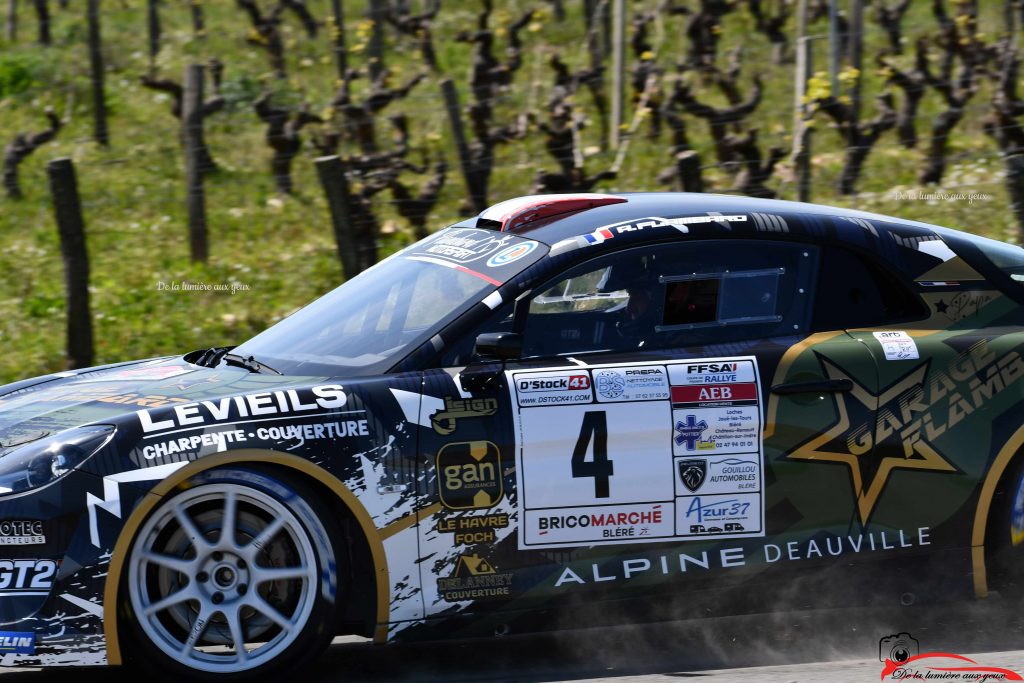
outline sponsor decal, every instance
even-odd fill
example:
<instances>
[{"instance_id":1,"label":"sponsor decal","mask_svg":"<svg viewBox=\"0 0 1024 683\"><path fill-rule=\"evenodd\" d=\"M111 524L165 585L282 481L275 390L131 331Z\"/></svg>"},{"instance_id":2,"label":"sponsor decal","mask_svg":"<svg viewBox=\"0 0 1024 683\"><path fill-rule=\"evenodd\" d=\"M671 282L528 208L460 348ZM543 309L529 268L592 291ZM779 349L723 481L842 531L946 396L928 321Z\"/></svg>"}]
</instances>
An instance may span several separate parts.
<instances>
[{"instance_id":1,"label":"sponsor decal","mask_svg":"<svg viewBox=\"0 0 1024 683\"><path fill-rule=\"evenodd\" d=\"M727 535L761 530L760 507L760 494L747 494L683 496L676 504L677 524L680 535Z\"/></svg>"},{"instance_id":2,"label":"sponsor decal","mask_svg":"<svg viewBox=\"0 0 1024 683\"><path fill-rule=\"evenodd\" d=\"M434 239L416 251L459 264L465 264L489 258L497 252L513 243L514 239L511 235L469 228L456 228L439 233Z\"/></svg>"},{"instance_id":3,"label":"sponsor decal","mask_svg":"<svg viewBox=\"0 0 1024 683\"><path fill-rule=\"evenodd\" d=\"M489 441L473 441L446 444L436 455L436 464L439 495L443 505L449 509L458 510L490 508L502 499L504 493L499 448Z\"/></svg>"},{"instance_id":4,"label":"sponsor decal","mask_svg":"<svg viewBox=\"0 0 1024 683\"><path fill-rule=\"evenodd\" d=\"M520 406L563 405L568 404L591 403L593 399L591 380L586 370L575 369L570 371L548 372L521 374L516 376L514 384Z\"/></svg>"},{"instance_id":5,"label":"sponsor decal","mask_svg":"<svg viewBox=\"0 0 1024 683\"><path fill-rule=\"evenodd\" d=\"M675 435L673 441L674 455L687 455L696 452L712 455L731 453L756 453L760 446L760 414L758 406L748 406L677 410L673 411Z\"/></svg>"},{"instance_id":6,"label":"sponsor decal","mask_svg":"<svg viewBox=\"0 0 1024 683\"><path fill-rule=\"evenodd\" d=\"M130 380L144 381L149 380L162 380L193 372L193 368L186 366L155 366L153 367L138 367L99 373L94 375L90 373L77 380L78 383L85 383Z\"/></svg>"},{"instance_id":7,"label":"sponsor decal","mask_svg":"<svg viewBox=\"0 0 1024 683\"><path fill-rule=\"evenodd\" d=\"M669 366L670 383L674 386L701 385L733 385L739 383L754 383L756 379L754 364L752 360L741 361L735 360L728 361L691 361Z\"/></svg>"},{"instance_id":8,"label":"sponsor decal","mask_svg":"<svg viewBox=\"0 0 1024 683\"><path fill-rule=\"evenodd\" d=\"M480 600L509 596L512 583L513 574L509 572L500 572L486 559L476 554L460 555L450 576L446 578L439 578L437 582L438 594L444 601L453 602L472 600Z\"/></svg>"},{"instance_id":9,"label":"sponsor decal","mask_svg":"<svg viewBox=\"0 0 1024 683\"><path fill-rule=\"evenodd\" d=\"M541 543L581 543L613 539L625 540L665 538L674 536L674 522L671 518L669 504L651 504L587 507L575 508L564 510L528 510L525 517L525 532L530 539L536 538Z\"/></svg>"},{"instance_id":10,"label":"sponsor decal","mask_svg":"<svg viewBox=\"0 0 1024 683\"><path fill-rule=\"evenodd\" d=\"M827 556L881 552L893 550L927 546L931 544L929 527L922 527L912 532L903 530L865 533L790 541L783 544L768 543L745 547L733 546L690 553L677 553L640 557L618 557L600 564L593 562L570 563L564 566L554 583L554 588L603 582L629 581L634 578L647 578L712 570L736 568L754 564L819 560Z\"/></svg>"},{"instance_id":11,"label":"sponsor decal","mask_svg":"<svg viewBox=\"0 0 1024 683\"><path fill-rule=\"evenodd\" d=\"M921 655L919 641L907 632L881 637L879 644L879 659L884 665L880 680L924 680L973 681L1024 680L1017 672L1006 668L981 665L973 659L958 654L947 652L927 652Z\"/></svg>"},{"instance_id":12,"label":"sponsor decal","mask_svg":"<svg viewBox=\"0 0 1024 683\"><path fill-rule=\"evenodd\" d=\"M935 446L936 440L972 413L982 410L988 402L1024 377L1024 361L1016 350L999 357L983 339L954 359L945 369L932 370L929 362L922 363L875 394L844 369L827 359L819 358L823 374L830 379L847 379L853 383L852 391L830 393L836 412L836 423L785 455L792 460L805 460L814 463L840 463L848 466L861 524L867 524L894 471L901 469L954 473L960 472ZM878 457L871 454L880 452L894 455ZM897 441L895 446L885 446L891 441Z\"/></svg>"},{"instance_id":13,"label":"sponsor decal","mask_svg":"<svg viewBox=\"0 0 1024 683\"><path fill-rule=\"evenodd\" d=\"M727 494L745 492L758 492L761 487L761 470L759 462L752 457L738 457L729 456L705 458L677 458L677 470L682 488L676 491L681 495L699 492L703 494Z\"/></svg>"},{"instance_id":14,"label":"sponsor decal","mask_svg":"<svg viewBox=\"0 0 1024 683\"><path fill-rule=\"evenodd\" d=\"M193 453L205 448L211 448L216 452L226 450L228 445L242 443L252 440L263 442L296 442L293 447L299 447L310 441L343 439L358 436L369 436L368 419L358 419L310 424L291 424L276 426L270 426L255 424L246 424L240 429L219 430L175 438L147 445L142 448L143 457L148 461L173 455Z\"/></svg>"},{"instance_id":15,"label":"sponsor decal","mask_svg":"<svg viewBox=\"0 0 1024 683\"><path fill-rule=\"evenodd\" d=\"M498 400L491 398L482 398L460 399L445 397L444 402L444 408L439 409L431 415L431 424L435 432L441 435L449 435L457 429L457 420L490 416L496 414L498 407Z\"/></svg>"},{"instance_id":16,"label":"sponsor decal","mask_svg":"<svg viewBox=\"0 0 1024 683\"><path fill-rule=\"evenodd\" d=\"M0 546L34 545L47 543L43 530L43 522L36 520L0 520Z\"/></svg>"},{"instance_id":17,"label":"sponsor decal","mask_svg":"<svg viewBox=\"0 0 1024 683\"><path fill-rule=\"evenodd\" d=\"M760 386L754 357L683 360L652 365L613 364L535 372L511 371L507 375L520 414L515 422L519 512L522 530L518 537L520 549L545 548L716 537L731 538L764 536Z\"/></svg>"},{"instance_id":18,"label":"sponsor decal","mask_svg":"<svg viewBox=\"0 0 1024 683\"><path fill-rule=\"evenodd\" d=\"M68 402L81 402L92 401L150 408L157 408L182 403L188 403L188 399L156 395L145 395L134 393L111 394L108 388L97 386L85 386L56 398L55 401Z\"/></svg>"},{"instance_id":19,"label":"sponsor decal","mask_svg":"<svg viewBox=\"0 0 1024 683\"><path fill-rule=\"evenodd\" d=\"M603 398L611 400L617 399L622 396L625 390L625 380L623 375L617 371L613 370L604 370L594 374L594 378L596 383L597 392Z\"/></svg>"},{"instance_id":20,"label":"sponsor decal","mask_svg":"<svg viewBox=\"0 0 1024 683\"><path fill-rule=\"evenodd\" d=\"M489 267L499 267L507 265L516 261L528 255L536 249L537 243L533 241L525 241L505 248L491 256L485 264Z\"/></svg>"},{"instance_id":21,"label":"sponsor decal","mask_svg":"<svg viewBox=\"0 0 1024 683\"><path fill-rule=\"evenodd\" d=\"M637 366L639 367L611 368L595 371L593 377L598 402L636 401L645 400L664 400L670 396L667 373L663 366Z\"/></svg>"},{"instance_id":22,"label":"sponsor decal","mask_svg":"<svg viewBox=\"0 0 1024 683\"><path fill-rule=\"evenodd\" d=\"M903 331L882 331L878 332L873 332L873 336L879 341L882 347L886 360L913 360L919 358L919 353L914 340L909 334Z\"/></svg>"},{"instance_id":23,"label":"sponsor decal","mask_svg":"<svg viewBox=\"0 0 1024 683\"><path fill-rule=\"evenodd\" d=\"M440 520L435 527L439 533L452 533L454 545L469 545L481 543L493 543L496 539L496 530L509 527L508 513L497 513L495 514L473 515L461 515Z\"/></svg>"},{"instance_id":24,"label":"sponsor decal","mask_svg":"<svg viewBox=\"0 0 1024 683\"><path fill-rule=\"evenodd\" d=\"M952 322L958 322L978 313L984 307L997 299L997 295L991 292L979 291L967 291L953 296L948 303L943 299L938 299L934 304L936 312L944 315Z\"/></svg>"},{"instance_id":25,"label":"sponsor decal","mask_svg":"<svg viewBox=\"0 0 1024 683\"><path fill-rule=\"evenodd\" d=\"M703 459L683 459L678 462L678 468L680 480L688 491L692 493L698 491L704 483L707 473L707 460Z\"/></svg>"},{"instance_id":26,"label":"sponsor decal","mask_svg":"<svg viewBox=\"0 0 1024 683\"><path fill-rule=\"evenodd\" d=\"M347 405L347 396L340 384L314 386L310 389L290 389L254 393L177 405L171 410L160 411L158 418L149 409L137 411L137 415L143 432L149 434L182 428L197 429L209 424L239 419L336 409Z\"/></svg>"},{"instance_id":27,"label":"sponsor decal","mask_svg":"<svg viewBox=\"0 0 1024 683\"><path fill-rule=\"evenodd\" d=\"M699 444L706 443L702 441L703 434L708 428L708 423L704 420L698 421L696 416L692 414L687 414L685 420L676 420L674 441L676 446L683 446L688 451L692 451L697 449Z\"/></svg>"},{"instance_id":28,"label":"sponsor decal","mask_svg":"<svg viewBox=\"0 0 1024 683\"><path fill-rule=\"evenodd\" d=\"M671 395L673 403L701 407L712 407L718 405L756 405L757 397L757 386L753 383L736 383L734 384L721 384L678 386L672 387Z\"/></svg>"},{"instance_id":29,"label":"sponsor decal","mask_svg":"<svg viewBox=\"0 0 1024 683\"><path fill-rule=\"evenodd\" d=\"M29 596L46 596L52 587L58 564L55 560L47 559L15 559L11 560L0 560L0 597Z\"/></svg>"},{"instance_id":30,"label":"sponsor decal","mask_svg":"<svg viewBox=\"0 0 1024 683\"><path fill-rule=\"evenodd\" d=\"M688 232L687 225L717 222L744 222L748 219L746 215L722 215L720 216L699 216L672 218L651 217L640 219L636 219L601 227L589 234L581 236L585 245L591 245L600 244L618 235L646 230L647 229L672 227L684 233Z\"/></svg>"},{"instance_id":31,"label":"sponsor decal","mask_svg":"<svg viewBox=\"0 0 1024 683\"><path fill-rule=\"evenodd\" d=\"M35 655L35 634L30 632L0 631L0 654L12 654Z\"/></svg>"}]
</instances>

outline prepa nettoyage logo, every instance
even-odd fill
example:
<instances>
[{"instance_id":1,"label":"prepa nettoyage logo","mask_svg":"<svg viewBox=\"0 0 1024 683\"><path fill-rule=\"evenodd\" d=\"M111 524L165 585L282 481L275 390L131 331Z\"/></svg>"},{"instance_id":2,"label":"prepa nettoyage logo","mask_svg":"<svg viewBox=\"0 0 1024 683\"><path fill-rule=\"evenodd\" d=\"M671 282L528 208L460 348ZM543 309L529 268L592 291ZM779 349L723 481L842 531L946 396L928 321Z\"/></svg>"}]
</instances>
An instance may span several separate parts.
<instances>
[{"instance_id":1,"label":"prepa nettoyage logo","mask_svg":"<svg viewBox=\"0 0 1024 683\"><path fill-rule=\"evenodd\" d=\"M921 655L919 641L906 632L883 636L879 642L879 660L885 664L880 677L882 681L889 680L971 681L978 683L985 681L1020 681L1024 680L1018 673L1006 668L987 666L965 656L947 652L927 652Z\"/></svg>"}]
</instances>

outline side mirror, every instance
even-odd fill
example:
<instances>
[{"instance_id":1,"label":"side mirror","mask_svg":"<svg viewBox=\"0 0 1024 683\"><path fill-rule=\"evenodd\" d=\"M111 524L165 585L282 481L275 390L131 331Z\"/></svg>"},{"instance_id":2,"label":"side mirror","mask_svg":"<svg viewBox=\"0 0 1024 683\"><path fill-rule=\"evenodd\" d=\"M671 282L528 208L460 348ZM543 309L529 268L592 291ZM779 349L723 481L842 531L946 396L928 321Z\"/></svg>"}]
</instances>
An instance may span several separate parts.
<instances>
[{"instance_id":1,"label":"side mirror","mask_svg":"<svg viewBox=\"0 0 1024 683\"><path fill-rule=\"evenodd\" d=\"M474 356L483 359L508 360L521 357L522 351L522 338L520 334L513 332L492 332L481 334L477 337L474 350Z\"/></svg>"},{"instance_id":2,"label":"side mirror","mask_svg":"<svg viewBox=\"0 0 1024 683\"><path fill-rule=\"evenodd\" d=\"M461 385L464 390L473 393L491 390L503 371L503 361L520 357L522 349L521 335L511 332L482 333L477 337L472 362L461 374Z\"/></svg>"}]
</instances>

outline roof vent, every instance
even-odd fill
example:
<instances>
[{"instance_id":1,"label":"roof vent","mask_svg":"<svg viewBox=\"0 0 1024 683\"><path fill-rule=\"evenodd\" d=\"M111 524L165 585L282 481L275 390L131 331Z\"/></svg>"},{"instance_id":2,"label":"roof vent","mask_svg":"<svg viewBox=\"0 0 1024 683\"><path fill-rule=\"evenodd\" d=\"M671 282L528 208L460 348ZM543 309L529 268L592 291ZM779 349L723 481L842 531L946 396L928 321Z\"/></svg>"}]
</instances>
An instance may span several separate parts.
<instances>
[{"instance_id":1,"label":"roof vent","mask_svg":"<svg viewBox=\"0 0 1024 683\"><path fill-rule=\"evenodd\" d=\"M476 227L509 232L517 230L532 222L553 216L578 212L601 206L627 202L627 198L603 194L579 193L570 194L531 195L508 200L497 204L483 211L478 218Z\"/></svg>"}]
</instances>

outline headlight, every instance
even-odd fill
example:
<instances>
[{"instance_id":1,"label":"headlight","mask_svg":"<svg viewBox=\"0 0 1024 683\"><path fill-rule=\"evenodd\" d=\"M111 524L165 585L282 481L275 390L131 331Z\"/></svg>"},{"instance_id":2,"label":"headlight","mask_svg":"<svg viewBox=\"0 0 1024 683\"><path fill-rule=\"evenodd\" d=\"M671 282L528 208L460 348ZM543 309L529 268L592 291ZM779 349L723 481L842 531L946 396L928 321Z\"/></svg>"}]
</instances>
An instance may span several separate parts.
<instances>
[{"instance_id":1,"label":"headlight","mask_svg":"<svg viewBox=\"0 0 1024 683\"><path fill-rule=\"evenodd\" d=\"M117 429L112 425L94 425L66 430L15 449L0 457L0 494L17 492L39 487L49 483L75 469L109 442Z\"/></svg>"}]
</instances>

